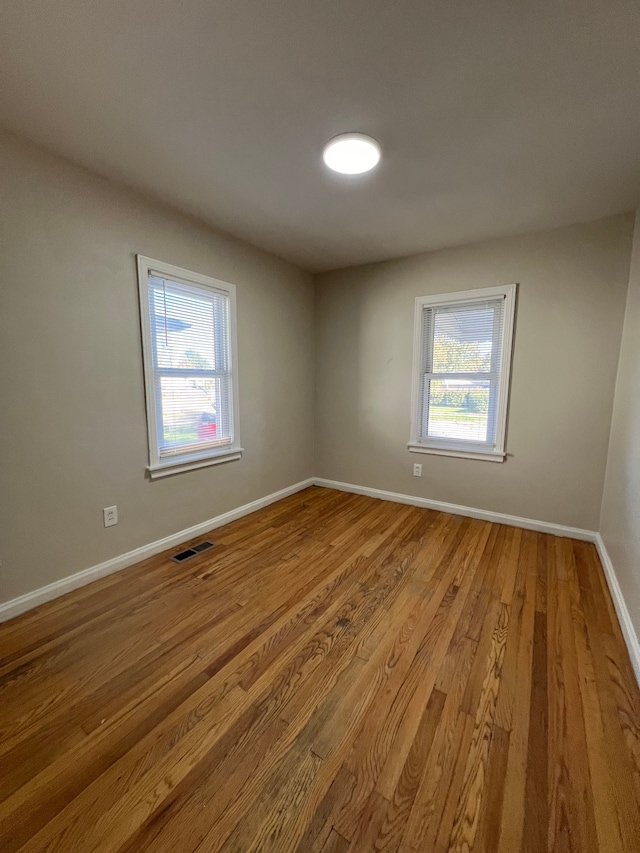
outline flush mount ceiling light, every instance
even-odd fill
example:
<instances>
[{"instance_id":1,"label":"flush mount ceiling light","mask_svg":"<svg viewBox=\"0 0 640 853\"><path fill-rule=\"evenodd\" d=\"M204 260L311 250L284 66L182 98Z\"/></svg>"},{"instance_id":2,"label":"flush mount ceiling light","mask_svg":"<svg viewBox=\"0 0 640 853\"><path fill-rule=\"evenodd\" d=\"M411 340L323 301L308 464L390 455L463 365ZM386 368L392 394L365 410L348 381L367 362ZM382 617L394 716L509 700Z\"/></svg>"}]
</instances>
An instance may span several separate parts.
<instances>
[{"instance_id":1,"label":"flush mount ceiling light","mask_svg":"<svg viewBox=\"0 0 640 853\"><path fill-rule=\"evenodd\" d=\"M377 165L381 156L380 146L374 139L366 135L358 133L345 133L331 139L324 148L323 157L325 164L331 169L342 174L355 175L369 171Z\"/></svg>"}]
</instances>

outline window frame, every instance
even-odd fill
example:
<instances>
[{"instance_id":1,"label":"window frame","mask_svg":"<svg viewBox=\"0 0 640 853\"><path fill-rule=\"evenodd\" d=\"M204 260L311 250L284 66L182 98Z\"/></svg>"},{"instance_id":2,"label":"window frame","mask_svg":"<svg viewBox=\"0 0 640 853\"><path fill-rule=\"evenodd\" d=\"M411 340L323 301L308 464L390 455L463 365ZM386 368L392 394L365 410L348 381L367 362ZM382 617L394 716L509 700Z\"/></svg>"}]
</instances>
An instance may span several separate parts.
<instances>
[{"instance_id":1,"label":"window frame","mask_svg":"<svg viewBox=\"0 0 640 853\"><path fill-rule=\"evenodd\" d=\"M240 459L243 452L240 441L238 374L236 295L236 285L141 255L136 255L142 348L149 455L149 464L146 469L152 479ZM213 291L228 298L229 352L231 383L233 433L231 443L217 448L211 447L198 451L187 451L170 455L161 455L158 436L158 408L149 297L149 277L151 273L181 284Z\"/></svg>"},{"instance_id":2,"label":"window frame","mask_svg":"<svg viewBox=\"0 0 640 853\"><path fill-rule=\"evenodd\" d=\"M516 283L507 285L417 297L415 301L411 433L411 437L407 445L409 451L413 452L497 462L503 462L506 457L507 422L517 287ZM424 326L423 321L424 309L431 307L453 307L457 304L471 304L503 297L504 301L503 329L500 343L501 351L501 367L497 377L498 406L496 412L496 438L495 447L489 444L462 439L442 439L422 437L421 413L422 409L424 349L431 343L424 340L423 332Z\"/></svg>"}]
</instances>

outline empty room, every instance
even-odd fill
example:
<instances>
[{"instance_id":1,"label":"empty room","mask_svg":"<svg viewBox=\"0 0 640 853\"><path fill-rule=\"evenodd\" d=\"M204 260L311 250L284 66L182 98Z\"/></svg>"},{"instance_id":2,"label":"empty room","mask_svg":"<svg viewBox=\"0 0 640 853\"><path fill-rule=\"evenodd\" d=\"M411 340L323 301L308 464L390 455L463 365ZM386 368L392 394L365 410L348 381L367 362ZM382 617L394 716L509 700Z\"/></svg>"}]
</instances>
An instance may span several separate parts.
<instances>
[{"instance_id":1,"label":"empty room","mask_svg":"<svg viewBox=\"0 0 640 853\"><path fill-rule=\"evenodd\" d=\"M632 0L428 0L184 0L4 1L0 19L0 852L16 853L640 853L640 6Z\"/></svg>"}]
</instances>

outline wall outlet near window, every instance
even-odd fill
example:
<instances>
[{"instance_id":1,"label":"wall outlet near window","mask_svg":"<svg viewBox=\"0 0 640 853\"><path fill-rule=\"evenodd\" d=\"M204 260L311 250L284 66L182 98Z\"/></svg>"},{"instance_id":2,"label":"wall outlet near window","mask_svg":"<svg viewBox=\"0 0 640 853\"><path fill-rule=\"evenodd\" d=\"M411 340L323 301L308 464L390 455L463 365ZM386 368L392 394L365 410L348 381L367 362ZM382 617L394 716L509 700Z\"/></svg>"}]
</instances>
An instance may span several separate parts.
<instances>
[{"instance_id":1,"label":"wall outlet near window","mask_svg":"<svg viewBox=\"0 0 640 853\"><path fill-rule=\"evenodd\" d=\"M422 475L422 464L420 463L414 463L413 468L413 475L416 477L421 477Z\"/></svg>"},{"instance_id":2,"label":"wall outlet near window","mask_svg":"<svg viewBox=\"0 0 640 853\"><path fill-rule=\"evenodd\" d=\"M103 509L103 513L104 525L105 528L116 525L118 522L118 515L117 506L112 506Z\"/></svg>"}]
</instances>

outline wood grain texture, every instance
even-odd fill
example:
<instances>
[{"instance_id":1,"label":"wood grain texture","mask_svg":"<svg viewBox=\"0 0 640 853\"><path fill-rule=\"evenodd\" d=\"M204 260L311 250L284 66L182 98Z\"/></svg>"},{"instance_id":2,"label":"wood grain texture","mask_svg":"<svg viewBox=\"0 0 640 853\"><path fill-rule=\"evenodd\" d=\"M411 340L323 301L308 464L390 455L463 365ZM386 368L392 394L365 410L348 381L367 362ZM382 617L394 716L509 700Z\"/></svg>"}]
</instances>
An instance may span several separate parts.
<instances>
[{"instance_id":1,"label":"wood grain texture","mask_svg":"<svg viewBox=\"0 0 640 853\"><path fill-rule=\"evenodd\" d=\"M595 549L591 544L313 487L215 531L216 547L178 566L164 553L43 606L0 627L0 849L5 853L164 853L347 853L495 853L613 853L640 850L640 698Z\"/></svg>"}]
</instances>

